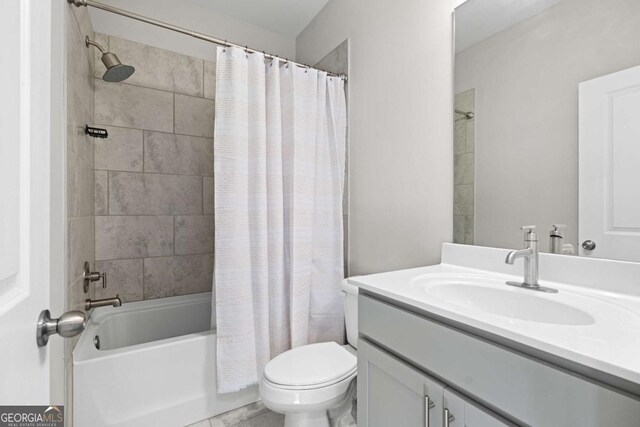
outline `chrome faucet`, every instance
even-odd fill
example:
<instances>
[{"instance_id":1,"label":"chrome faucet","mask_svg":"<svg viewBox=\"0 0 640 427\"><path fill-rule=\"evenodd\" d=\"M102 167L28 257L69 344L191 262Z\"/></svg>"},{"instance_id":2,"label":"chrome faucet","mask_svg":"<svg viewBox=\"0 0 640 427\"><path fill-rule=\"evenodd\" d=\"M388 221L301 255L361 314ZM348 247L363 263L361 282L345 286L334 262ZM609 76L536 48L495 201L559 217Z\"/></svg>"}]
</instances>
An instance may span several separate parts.
<instances>
[{"instance_id":1,"label":"chrome faucet","mask_svg":"<svg viewBox=\"0 0 640 427\"><path fill-rule=\"evenodd\" d=\"M507 281L506 285L515 286L527 289L551 293L559 292L555 289L540 286L538 282L538 268L539 264L538 247L538 238L535 232L536 225L520 227L525 231L524 239L526 248L509 252L505 260L507 264L513 265L516 259L520 258L524 258L524 282L519 282Z\"/></svg>"},{"instance_id":2,"label":"chrome faucet","mask_svg":"<svg viewBox=\"0 0 640 427\"><path fill-rule=\"evenodd\" d=\"M85 301L85 310L87 311L93 308L108 306L119 307L123 304L118 294L115 297L95 300L87 299Z\"/></svg>"}]
</instances>

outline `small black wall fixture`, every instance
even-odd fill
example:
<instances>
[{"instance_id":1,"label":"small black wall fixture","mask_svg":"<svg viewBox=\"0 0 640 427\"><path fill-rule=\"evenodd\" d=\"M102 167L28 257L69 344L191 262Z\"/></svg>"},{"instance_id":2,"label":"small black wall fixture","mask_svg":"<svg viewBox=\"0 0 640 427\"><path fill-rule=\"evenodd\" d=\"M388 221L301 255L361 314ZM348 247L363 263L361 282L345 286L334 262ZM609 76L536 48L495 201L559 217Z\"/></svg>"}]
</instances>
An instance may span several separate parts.
<instances>
[{"instance_id":1,"label":"small black wall fixture","mask_svg":"<svg viewBox=\"0 0 640 427\"><path fill-rule=\"evenodd\" d=\"M103 139L108 137L108 133L106 129L91 127L87 125L85 125L85 133L90 136L96 138L103 138Z\"/></svg>"}]
</instances>

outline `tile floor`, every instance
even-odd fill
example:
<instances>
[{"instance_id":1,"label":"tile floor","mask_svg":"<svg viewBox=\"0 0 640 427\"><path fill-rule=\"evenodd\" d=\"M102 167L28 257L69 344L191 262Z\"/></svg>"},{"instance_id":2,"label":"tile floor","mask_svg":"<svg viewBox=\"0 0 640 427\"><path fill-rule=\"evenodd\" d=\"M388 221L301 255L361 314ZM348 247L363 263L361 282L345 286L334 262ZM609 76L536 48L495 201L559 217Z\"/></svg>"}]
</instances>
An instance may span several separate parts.
<instances>
[{"instance_id":1,"label":"tile floor","mask_svg":"<svg viewBox=\"0 0 640 427\"><path fill-rule=\"evenodd\" d=\"M248 405L226 413L217 416L210 419L199 422L186 427L282 427L284 424L284 415L273 412L266 408L261 401Z\"/></svg>"}]
</instances>

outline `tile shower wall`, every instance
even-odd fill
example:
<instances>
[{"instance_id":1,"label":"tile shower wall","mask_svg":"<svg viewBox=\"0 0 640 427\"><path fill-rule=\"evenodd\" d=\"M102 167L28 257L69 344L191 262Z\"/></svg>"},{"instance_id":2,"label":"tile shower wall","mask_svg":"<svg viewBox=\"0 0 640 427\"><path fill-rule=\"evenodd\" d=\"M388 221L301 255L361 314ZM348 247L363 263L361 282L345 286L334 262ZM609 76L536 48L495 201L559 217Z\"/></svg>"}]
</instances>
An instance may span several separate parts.
<instances>
[{"instance_id":1,"label":"tile shower wall","mask_svg":"<svg viewBox=\"0 0 640 427\"><path fill-rule=\"evenodd\" d=\"M67 286L65 310L82 310L85 298L94 296L93 286L88 296L83 290L83 265L86 260L93 266L94 262L94 140L85 135L84 126L93 122L93 53L85 47L84 38L93 36L93 29L86 9L69 6L65 12L64 22L67 57L65 66L66 74L66 99L67 121L66 150L66 241ZM80 337L66 338L64 351L66 378L65 418L69 427L72 425L73 385L72 353Z\"/></svg>"},{"instance_id":2,"label":"tile shower wall","mask_svg":"<svg viewBox=\"0 0 640 427\"><path fill-rule=\"evenodd\" d=\"M93 36L92 26L86 9L71 7L67 9L65 18L67 54L66 75L67 120L66 180L67 214L67 310L83 309L83 302L89 296L83 292L83 265L86 260L93 266L94 258L94 140L84 134L84 125L93 123L93 94L94 90L93 71L93 53L85 47L84 35ZM71 351L79 338L67 340Z\"/></svg>"},{"instance_id":3,"label":"tile shower wall","mask_svg":"<svg viewBox=\"0 0 640 427\"><path fill-rule=\"evenodd\" d=\"M345 40L315 65L316 68L332 72L332 73L349 75L348 68L348 40ZM344 255L344 270L345 276L349 277L348 266L348 214L349 210L348 201L348 171L349 157L348 159L349 147L348 129L347 127L346 151L345 162L346 160L343 202L343 211ZM345 91L348 112L348 86L345 84Z\"/></svg>"},{"instance_id":4,"label":"tile shower wall","mask_svg":"<svg viewBox=\"0 0 640 427\"><path fill-rule=\"evenodd\" d=\"M97 42L117 54L123 63L133 65L137 71L123 83L108 83L100 79L105 70L96 53L94 81L94 124L108 130L109 138L95 141L95 246L96 268L107 273L110 285L105 289L96 288L97 297L107 297L119 293L124 302L208 291L212 289L214 229L213 210L213 152L215 63L115 37L96 34Z\"/></svg>"},{"instance_id":5,"label":"tile shower wall","mask_svg":"<svg viewBox=\"0 0 640 427\"><path fill-rule=\"evenodd\" d=\"M474 244L474 187L475 165L475 145L474 141L475 119L470 120L459 114L455 114L454 147L454 235L454 243ZM455 109L462 111L475 111L475 90L472 89L455 95Z\"/></svg>"}]
</instances>

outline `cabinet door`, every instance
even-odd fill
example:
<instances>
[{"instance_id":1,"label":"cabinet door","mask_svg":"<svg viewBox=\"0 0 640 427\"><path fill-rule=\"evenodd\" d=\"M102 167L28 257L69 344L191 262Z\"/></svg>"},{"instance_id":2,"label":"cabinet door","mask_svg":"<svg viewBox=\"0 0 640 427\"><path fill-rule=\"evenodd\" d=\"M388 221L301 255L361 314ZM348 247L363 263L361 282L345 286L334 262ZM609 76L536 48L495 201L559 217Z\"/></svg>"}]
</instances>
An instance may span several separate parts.
<instances>
[{"instance_id":1,"label":"cabinet door","mask_svg":"<svg viewBox=\"0 0 640 427\"><path fill-rule=\"evenodd\" d=\"M446 388L443 393L443 419L445 419L444 426L447 427L502 427L514 425L501 417L467 399L450 389ZM448 424L445 418L448 417Z\"/></svg>"},{"instance_id":2,"label":"cabinet door","mask_svg":"<svg viewBox=\"0 0 640 427\"><path fill-rule=\"evenodd\" d=\"M396 358L360 338L358 345L358 426L379 427L399 426L414 427L442 427L442 403L444 386Z\"/></svg>"}]
</instances>

